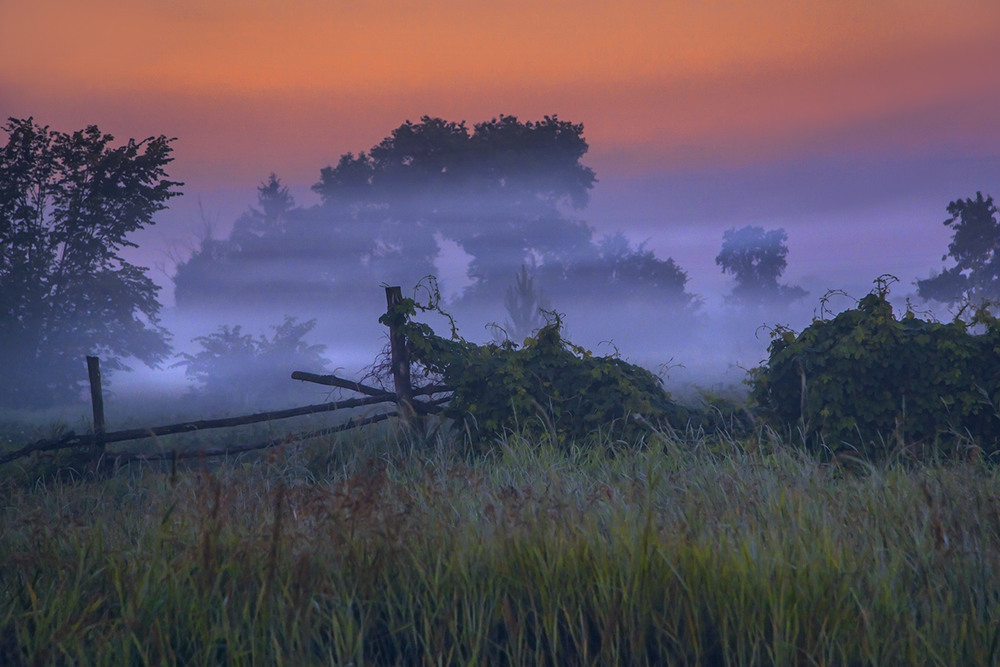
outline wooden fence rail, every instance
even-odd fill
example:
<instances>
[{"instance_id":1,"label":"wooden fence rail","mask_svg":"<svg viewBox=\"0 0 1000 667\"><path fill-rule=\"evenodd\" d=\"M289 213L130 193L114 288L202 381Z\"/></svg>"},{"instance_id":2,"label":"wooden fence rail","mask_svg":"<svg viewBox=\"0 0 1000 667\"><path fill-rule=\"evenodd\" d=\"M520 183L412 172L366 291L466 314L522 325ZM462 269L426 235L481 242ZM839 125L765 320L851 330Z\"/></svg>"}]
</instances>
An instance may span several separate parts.
<instances>
[{"instance_id":1,"label":"wooden fence rail","mask_svg":"<svg viewBox=\"0 0 1000 667\"><path fill-rule=\"evenodd\" d=\"M451 397L445 396L430 400L418 401L413 397L448 393L451 389L440 384L413 389L409 384L409 361L406 351L405 336L394 326L390 326L390 353L395 393L332 375L320 375L298 370L291 374L292 379L347 389L360 393L363 397L241 416L213 419L195 420L160 426L143 427L111 432L106 431L99 361L96 357L87 357L94 420L92 433L80 435L71 432L54 439L42 439L0 456L0 465L39 452L88 447L95 465L107 457L118 462L138 461L175 460L187 458L221 456L273 447L295 441L326 435L380 422L393 417L401 417L405 428L412 428L420 415L441 413L442 405ZM291 434L256 443L209 449L174 450L148 453L136 452L122 452L111 455L106 452L107 444L182 433L190 433L278 420L306 415L375 405L394 402L399 410L357 419L353 418L342 424L318 430ZM401 292L399 287L386 287L387 308L399 303Z\"/></svg>"}]
</instances>

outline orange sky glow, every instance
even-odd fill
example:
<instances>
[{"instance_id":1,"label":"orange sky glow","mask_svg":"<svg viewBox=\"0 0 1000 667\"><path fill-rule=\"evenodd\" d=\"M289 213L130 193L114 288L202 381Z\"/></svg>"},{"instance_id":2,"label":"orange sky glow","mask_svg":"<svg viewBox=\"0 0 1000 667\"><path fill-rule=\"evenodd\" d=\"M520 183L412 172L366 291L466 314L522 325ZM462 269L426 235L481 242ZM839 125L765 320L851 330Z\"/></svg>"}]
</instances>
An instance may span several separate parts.
<instances>
[{"instance_id":1,"label":"orange sky glow","mask_svg":"<svg viewBox=\"0 0 1000 667\"><path fill-rule=\"evenodd\" d=\"M273 171L289 182L308 184L342 153L368 149L402 122L425 114L474 123L506 112L527 120L553 114L585 125L592 152L587 159L599 172L666 171L876 151L998 154L1000 142L996 111L1000 102L1000 4L992 0L835 0L819 3L788 0L673 2L526 2L251 0L4 0L0 5L0 116L29 116L62 131L94 124L122 139L160 133L178 137L173 175L197 188L254 185Z\"/></svg>"}]
</instances>

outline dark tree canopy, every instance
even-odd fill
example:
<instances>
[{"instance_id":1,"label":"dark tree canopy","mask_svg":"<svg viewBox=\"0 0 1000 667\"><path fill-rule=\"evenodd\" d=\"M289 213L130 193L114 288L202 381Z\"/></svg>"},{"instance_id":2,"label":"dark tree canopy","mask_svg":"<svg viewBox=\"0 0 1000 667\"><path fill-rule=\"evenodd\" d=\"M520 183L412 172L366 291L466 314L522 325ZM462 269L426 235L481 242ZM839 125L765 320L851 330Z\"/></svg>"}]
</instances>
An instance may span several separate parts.
<instances>
[{"instance_id":1,"label":"dark tree canopy","mask_svg":"<svg viewBox=\"0 0 1000 667\"><path fill-rule=\"evenodd\" d=\"M593 171L580 162L588 149L582 126L548 116L540 122L522 122L513 116L505 116L475 125L471 132L465 124L424 116L418 124L407 121L367 153L344 154L336 167L322 168L320 181L312 188L328 203L350 204L360 202L406 209L418 208L425 214L464 213L468 198L513 207L567 204L577 209L585 206L596 178Z\"/></svg>"},{"instance_id":2,"label":"dark tree canopy","mask_svg":"<svg viewBox=\"0 0 1000 667\"><path fill-rule=\"evenodd\" d=\"M947 253L941 260L954 259L955 265L928 279L917 281L918 293L921 298L939 301L950 304L968 302L975 306L1000 304L1000 224L997 217L998 210L991 196L985 197L978 191L975 199L961 199L950 202L947 208L950 217L943 222L952 228L954 233Z\"/></svg>"},{"instance_id":3,"label":"dark tree canopy","mask_svg":"<svg viewBox=\"0 0 1000 667\"><path fill-rule=\"evenodd\" d=\"M161 136L112 147L113 137L93 126L67 135L36 124L33 119L10 118L4 128L9 141L0 148L0 365L4 370L0 403L12 406L44 405L79 396L79 384L87 378L84 356L99 355L106 371L127 369L123 360L131 356L153 367L170 352L166 332L158 323L157 287L142 268L123 260L119 251L132 244L126 235L152 223L152 218L177 192L173 188L182 184L166 179L165 167L171 160L171 139Z\"/></svg>"},{"instance_id":4,"label":"dark tree canopy","mask_svg":"<svg viewBox=\"0 0 1000 667\"><path fill-rule=\"evenodd\" d=\"M272 172L267 181L258 186L258 208L251 208L235 222L231 237L236 244L251 244L254 240L264 236L268 236L280 231L286 222L289 215L295 207L294 199L290 194L287 187L283 186L277 176Z\"/></svg>"},{"instance_id":5,"label":"dark tree canopy","mask_svg":"<svg viewBox=\"0 0 1000 667\"><path fill-rule=\"evenodd\" d=\"M715 260L724 273L732 275L736 282L732 294L733 300L745 304L790 301L805 296L806 292L802 288L780 285L778 281L787 266L787 233L782 229L766 230L755 226L747 226L738 230L734 228L724 232L722 248Z\"/></svg>"},{"instance_id":6,"label":"dark tree canopy","mask_svg":"<svg viewBox=\"0 0 1000 667\"><path fill-rule=\"evenodd\" d=\"M415 285L427 274L435 274L443 240L453 242L471 257L465 301L501 306L512 277L523 264L537 266L536 278L551 296L577 290L583 280L599 294L692 298L683 292L687 277L672 260L661 260L643 246L632 248L623 236L597 242L590 226L572 215L586 205L597 177L582 161L588 150L582 126L550 116L534 123L506 115L473 126L425 116L418 123L406 122L365 152L343 154L334 165L323 168L314 189L321 203L311 208L298 208L275 175L258 189L258 205L239 220L228 240L206 238L190 260L177 268L177 304L246 303L246 295L272 303L319 304L317 310L303 309L314 317L346 301L358 285L396 284Z\"/></svg>"},{"instance_id":7,"label":"dark tree canopy","mask_svg":"<svg viewBox=\"0 0 1000 667\"><path fill-rule=\"evenodd\" d=\"M406 122L368 152L343 155L336 167L325 167L313 189L321 196L325 210L342 216L333 224L351 235L344 227L352 222L377 231L378 241L366 254L386 279L412 283L432 270L439 248L435 235L457 242L473 259L470 271L480 293L502 294L509 276L534 250L545 259L556 256L568 246L590 243L590 229L584 224L566 217L561 209L585 207L596 178L592 170L580 162L588 149L582 126L547 116L540 122L523 122L509 115L473 126L424 116L419 123Z\"/></svg>"}]
</instances>

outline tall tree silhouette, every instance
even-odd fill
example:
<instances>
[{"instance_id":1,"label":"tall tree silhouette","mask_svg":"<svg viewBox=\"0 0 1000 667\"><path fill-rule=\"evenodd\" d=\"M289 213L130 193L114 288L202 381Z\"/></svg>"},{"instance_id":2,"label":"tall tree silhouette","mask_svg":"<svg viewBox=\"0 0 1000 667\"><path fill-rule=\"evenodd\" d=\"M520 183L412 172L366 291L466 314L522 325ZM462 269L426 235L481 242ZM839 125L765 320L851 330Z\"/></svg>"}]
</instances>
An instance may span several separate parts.
<instances>
[{"instance_id":1,"label":"tall tree silhouette","mask_svg":"<svg viewBox=\"0 0 1000 667\"><path fill-rule=\"evenodd\" d=\"M978 191L975 198L960 199L950 202L947 208L950 217L943 222L953 229L952 240L942 260L953 258L955 265L928 279L916 281L920 298L935 300L951 304L967 301L975 306L990 304L995 307L1000 304L1000 225L997 218L998 209L990 196L985 197Z\"/></svg>"},{"instance_id":2,"label":"tall tree silhouette","mask_svg":"<svg viewBox=\"0 0 1000 667\"><path fill-rule=\"evenodd\" d=\"M174 275L175 299L180 308L207 308L229 317L250 306L268 303L280 310L285 304L324 298L329 289L319 267L330 263L331 248L337 247L333 239L319 240L307 233L303 221L310 212L297 207L293 198L277 176L272 174L257 187L257 202L237 219L228 238L216 238L211 225L207 225L198 246L187 260L178 264ZM305 266L305 270L296 270L297 264Z\"/></svg>"},{"instance_id":3,"label":"tall tree silhouette","mask_svg":"<svg viewBox=\"0 0 1000 667\"><path fill-rule=\"evenodd\" d=\"M124 247L135 247L127 235L153 223L152 216L164 208L180 183L168 180L165 167L171 160L171 140L162 135L113 147L114 138L93 126L69 134L50 130L28 119L10 119L3 127L9 139L0 149L0 365L4 370L4 382L0 384L0 403L10 406L43 405L77 397L86 375L84 356L100 355L104 371L127 370L124 360L130 356L154 367L169 353L168 334L159 324L158 288L146 274L147 269L129 263L119 254Z\"/></svg>"}]
</instances>

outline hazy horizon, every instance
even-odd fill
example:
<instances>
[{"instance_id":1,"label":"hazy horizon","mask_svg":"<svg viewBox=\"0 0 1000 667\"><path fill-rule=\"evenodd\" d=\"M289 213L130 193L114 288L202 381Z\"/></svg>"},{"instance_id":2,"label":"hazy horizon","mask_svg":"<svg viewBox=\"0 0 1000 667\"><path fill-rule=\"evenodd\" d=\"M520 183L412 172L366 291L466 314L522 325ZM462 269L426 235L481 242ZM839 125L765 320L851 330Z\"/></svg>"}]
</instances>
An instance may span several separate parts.
<instances>
[{"instance_id":1,"label":"hazy horizon","mask_svg":"<svg viewBox=\"0 0 1000 667\"><path fill-rule=\"evenodd\" d=\"M256 188L274 172L303 208L319 202L310 188L342 154L368 150L402 123L428 115L471 125L507 114L532 122L548 115L583 125L590 150L581 160L598 175L587 208L572 212L599 235L621 233L688 272L687 291L701 298L704 318L727 330L725 298L733 283L715 264L725 230L750 225L787 231L788 265L780 282L805 288L809 296L775 315L801 327L831 288L862 297L881 273L895 274L894 299L914 295L913 282L943 268L951 230L942 224L949 201L982 193L1000 196L1000 129L993 110L1000 107L1000 5L984 0L873 3L847 0L817 5L774 0L752 5L730 1L702 5L640 1L611 5L589 0L569 6L521 2L479 4L442 0L417 5L389 0L345 6L296 0L288 3L102 0L84 5L66 0L8 0L0 10L0 117L27 117L66 133L94 124L120 141L162 134L177 138L168 176L185 184L152 226L132 237L141 246L125 255L151 270L178 350L222 324L241 324L258 335L281 320L248 311L244 320L186 322L174 312L171 275L198 244L207 219L224 239L237 218L256 202ZM638 340L628 322L620 322L623 355L655 366L670 360L700 367L702 353L712 353L716 370L758 355L767 341L731 348L699 331L689 352ZM367 348L337 337L334 323L319 322L309 341L330 345L326 356L365 356ZM435 265L446 295L458 294L465 269L450 244ZM651 307L642 324L652 329L670 326L670 314ZM460 322L469 338L485 338L480 321ZM381 297L377 281L363 299L377 312ZM578 315L570 313L567 330L587 340ZM374 321L363 335L378 339L378 323Z\"/></svg>"}]
</instances>

